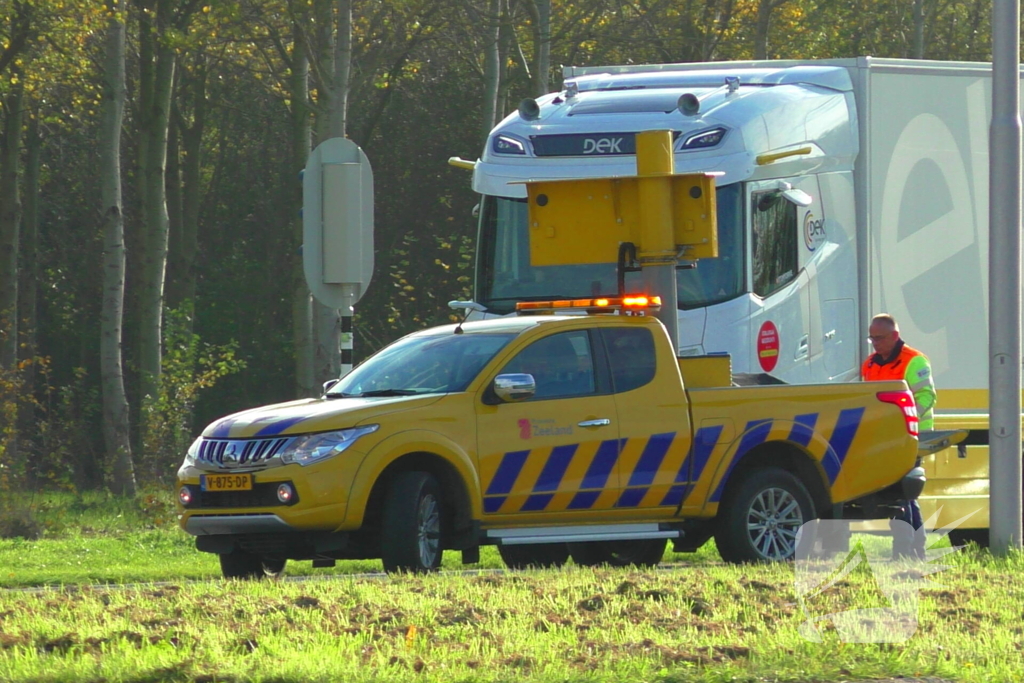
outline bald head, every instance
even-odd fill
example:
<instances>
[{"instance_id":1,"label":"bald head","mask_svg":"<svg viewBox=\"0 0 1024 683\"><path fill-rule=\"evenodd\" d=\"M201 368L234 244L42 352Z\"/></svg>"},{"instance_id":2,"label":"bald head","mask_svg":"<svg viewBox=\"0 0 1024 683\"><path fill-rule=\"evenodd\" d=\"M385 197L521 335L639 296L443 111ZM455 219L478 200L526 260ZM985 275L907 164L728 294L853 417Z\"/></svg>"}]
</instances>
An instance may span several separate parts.
<instances>
[{"instance_id":1,"label":"bald head","mask_svg":"<svg viewBox=\"0 0 1024 683\"><path fill-rule=\"evenodd\" d=\"M896 321L891 315L882 313L873 317L869 329L869 340L875 352L884 358L889 358L899 339L899 328Z\"/></svg>"}]
</instances>

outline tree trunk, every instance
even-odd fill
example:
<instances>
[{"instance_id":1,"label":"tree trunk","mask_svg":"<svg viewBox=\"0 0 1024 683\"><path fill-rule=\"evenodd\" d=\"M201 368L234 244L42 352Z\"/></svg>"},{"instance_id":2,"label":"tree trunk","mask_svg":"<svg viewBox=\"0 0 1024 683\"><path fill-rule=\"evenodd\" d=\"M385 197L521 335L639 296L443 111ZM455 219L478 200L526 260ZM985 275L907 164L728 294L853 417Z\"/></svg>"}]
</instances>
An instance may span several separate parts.
<instances>
[{"instance_id":1,"label":"tree trunk","mask_svg":"<svg viewBox=\"0 0 1024 683\"><path fill-rule=\"evenodd\" d=\"M914 0L913 5L913 26L914 30L912 52L912 58L917 59L924 59L924 39L925 17L924 0Z\"/></svg>"},{"instance_id":2,"label":"tree trunk","mask_svg":"<svg viewBox=\"0 0 1024 683\"><path fill-rule=\"evenodd\" d=\"M496 121L500 75L499 38L501 19L501 0L488 0L488 9L483 27L484 37L484 90L481 126L482 138L485 142Z\"/></svg>"},{"instance_id":3,"label":"tree trunk","mask_svg":"<svg viewBox=\"0 0 1024 683\"><path fill-rule=\"evenodd\" d=\"M20 239L20 259L18 295L18 315L20 331L19 358L26 361L22 369L21 394L30 398L35 395L38 318L39 242L39 199L41 140L39 132L39 111L30 114L25 144L24 197ZM29 434L35 425L35 414L31 407L24 407L19 413L19 434Z\"/></svg>"},{"instance_id":4,"label":"tree trunk","mask_svg":"<svg viewBox=\"0 0 1024 683\"><path fill-rule=\"evenodd\" d=\"M129 408L125 392L121 350L125 271L124 225L120 171L120 139L126 93L125 78L125 23L117 17L123 16L124 0L107 0L112 14L106 29L102 96L102 115L99 139L99 149L102 213L104 219L103 290L101 321L101 376L103 431L107 456L112 465L112 489L115 493L134 496L136 489L129 436Z\"/></svg>"},{"instance_id":5,"label":"tree trunk","mask_svg":"<svg viewBox=\"0 0 1024 683\"><path fill-rule=\"evenodd\" d=\"M757 7L757 11L754 36L754 60L763 60L768 58L768 37L772 13L776 7L784 3L787 0L760 0Z\"/></svg>"},{"instance_id":6,"label":"tree trunk","mask_svg":"<svg viewBox=\"0 0 1024 683\"><path fill-rule=\"evenodd\" d=\"M18 356L18 258L22 207L20 201L18 182L22 121L23 87L18 83L3 101L3 124L0 142L0 369L12 370L16 368Z\"/></svg>"},{"instance_id":7,"label":"tree trunk","mask_svg":"<svg viewBox=\"0 0 1024 683\"><path fill-rule=\"evenodd\" d=\"M174 53L172 48L164 43L157 34L163 34L168 25L171 8L169 0L157 0L156 14L155 33L149 36L154 43L153 52L154 62L152 88L148 93L140 92L140 136L145 139L145 156L141 159L140 168L144 190L142 210L142 259L138 318L139 324L139 343L140 401L155 399L158 395L162 361L162 323L169 223L166 195L165 177L170 103L174 72Z\"/></svg>"},{"instance_id":8,"label":"tree trunk","mask_svg":"<svg viewBox=\"0 0 1024 683\"><path fill-rule=\"evenodd\" d=\"M182 163L182 226L179 276L181 280L179 287L181 299L180 304L188 306L190 311L195 311L196 287L196 258L198 250L198 224L201 201L201 186L202 140L205 132L206 114L206 74L204 69L194 81L195 97L192 125L181 130L183 158Z\"/></svg>"},{"instance_id":9,"label":"tree trunk","mask_svg":"<svg viewBox=\"0 0 1024 683\"><path fill-rule=\"evenodd\" d=\"M533 81L535 94L539 97L550 92L550 61L551 39L551 0L533 0L536 21L534 34L535 48Z\"/></svg>"},{"instance_id":10,"label":"tree trunk","mask_svg":"<svg viewBox=\"0 0 1024 683\"><path fill-rule=\"evenodd\" d=\"M180 205L180 219L176 227L172 216L172 227L168 258L168 307L175 309L187 309L187 325L190 331L194 323L196 287L196 274L195 263L198 246L198 220L201 197L201 183L202 141L205 130L206 116L206 66L200 62L192 72L182 69L179 74L183 95L187 92L192 102L192 120L190 125L180 108L175 106L175 122L171 130L177 132L180 145L177 151L180 161L176 174L171 171L172 148L169 143L168 160L168 174L176 180L168 183L169 192L176 182L180 183L180 204L169 201L169 206Z\"/></svg>"},{"instance_id":11,"label":"tree trunk","mask_svg":"<svg viewBox=\"0 0 1024 683\"><path fill-rule=\"evenodd\" d=\"M181 304L182 298L179 289L181 281L180 272L181 268L180 257L182 249L182 194L180 136L179 126L172 120L168 128L166 174L165 178L168 219L168 240L165 295L166 304L169 309L177 309Z\"/></svg>"},{"instance_id":12,"label":"tree trunk","mask_svg":"<svg viewBox=\"0 0 1024 683\"><path fill-rule=\"evenodd\" d=\"M0 142L0 373L5 374L5 386L18 379L18 259L21 212L18 183L20 142L22 125L23 81L21 79L2 102L4 117ZM0 455L8 466L18 460L18 394L12 395L0 392ZM11 421L5 424L5 417Z\"/></svg>"},{"instance_id":13,"label":"tree trunk","mask_svg":"<svg viewBox=\"0 0 1024 683\"><path fill-rule=\"evenodd\" d=\"M295 393L297 397L314 396L312 316L311 295L305 280L303 258L299 249L303 242L303 223L298 211L302 204L302 184L294 183L292 233L295 247L292 258L292 309L293 339L295 358ZM304 168L310 151L310 131L308 77L309 73L308 58L302 41L302 27L295 23L293 27L293 42L290 87L292 123L292 164L295 169Z\"/></svg>"}]
</instances>

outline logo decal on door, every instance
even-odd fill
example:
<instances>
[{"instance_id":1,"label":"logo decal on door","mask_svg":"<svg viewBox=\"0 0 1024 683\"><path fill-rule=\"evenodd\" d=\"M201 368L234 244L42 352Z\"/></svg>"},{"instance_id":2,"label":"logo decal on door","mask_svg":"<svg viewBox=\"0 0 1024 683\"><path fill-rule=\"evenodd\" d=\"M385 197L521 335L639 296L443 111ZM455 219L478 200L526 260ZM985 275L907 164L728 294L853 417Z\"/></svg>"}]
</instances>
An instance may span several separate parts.
<instances>
[{"instance_id":1,"label":"logo decal on door","mask_svg":"<svg viewBox=\"0 0 1024 683\"><path fill-rule=\"evenodd\" d=\"M528 419L524 418L517 421L517 425L520 431L519 435L521 439L529 439L533 437L553 436L570 435L574 433L573 426L569 425L561 426L557 425L554 419Z\"/></svg>"},{"instance_id":2,"label":"logo decal on door","mask_svg":"<svg viewBox=\"0 0 1024 683\"><path fill-rule=\"evenodd\" d=\"M774 323L770 321L766 321L760 328L757 337L757 355L758 361L762 369L766 372L770 372L776 367L779 354L780 343L778 331Z\"/></svg>"}]
</instances>

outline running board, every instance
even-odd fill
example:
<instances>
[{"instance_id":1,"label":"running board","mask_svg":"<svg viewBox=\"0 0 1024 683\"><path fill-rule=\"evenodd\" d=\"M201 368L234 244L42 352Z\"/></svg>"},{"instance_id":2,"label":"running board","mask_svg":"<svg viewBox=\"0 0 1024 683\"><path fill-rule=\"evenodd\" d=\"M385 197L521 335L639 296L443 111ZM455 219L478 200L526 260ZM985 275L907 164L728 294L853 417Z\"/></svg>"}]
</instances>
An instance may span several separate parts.
<instances>
[{"instance_id":1,"label":"running board","mask_svg":"<svg viewBox=\"0 0 1024 683\"><path fill-rule=\"evenodd\" d=\"M494 540L500 545L546 544L576 542L681 538L683 532L678 529L665 529L658 523L642 524L591 525L579 526L547 527L504 529L493 529L486 532L487 538Z\"/></svg>"}]
</instances>

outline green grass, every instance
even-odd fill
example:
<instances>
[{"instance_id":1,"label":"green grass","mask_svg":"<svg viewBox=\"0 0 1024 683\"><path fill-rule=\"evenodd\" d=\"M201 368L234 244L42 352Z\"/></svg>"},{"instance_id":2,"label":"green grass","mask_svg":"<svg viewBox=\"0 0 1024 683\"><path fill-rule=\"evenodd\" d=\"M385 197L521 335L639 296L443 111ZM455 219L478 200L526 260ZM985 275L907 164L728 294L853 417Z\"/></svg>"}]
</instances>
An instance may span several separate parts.
<instances>
[{"instance_id":1,"label":"green grass","mask_svg":"<svg viewBox=\"0 0 1024 683\"><path fill-rule=\"evenodd\" d=\"M973 547L946 560L953 568L935 576L921 589L915 634L902 644L845 643L826 625L820 644L804 640L798 629L807 616L886 605L869 573L859 569L804 606L794 592L794 568L788 565L730 566L720 563L711 546L694 555L669 555L669 562L690 564L648 571L579 568L503 573L484 570L458 574L364 578L344 574L380 570L379 562L340 562L337 568L312 570L308 563L289 563L288 574L330 575L323 580L247 582L221 581L215 557L194 551L190 538L176 528L173 509L162 495L131 503L108 497L73 498L66 496L34 499L32 512L46 530L40 540L0 540L0 561L4 590L0 590L0 681L102 681L113 683L172 681L360 682L365 681L666 681L844 681L901 676L982 682L1019 680L1024 669L1024 586L1017 580L1024 568L1024 556L997 559ZM482 567L501 565L493 549L484 549ZM161 581L163 584L121 587L88 584ZM447 553L445 565L460 569L458 553ZM866 538L865 546L885 546L886 538Z\"/></svg>"}]
</instances>

